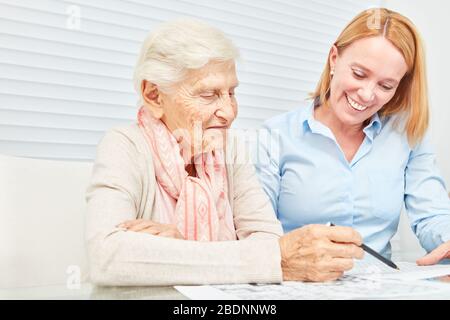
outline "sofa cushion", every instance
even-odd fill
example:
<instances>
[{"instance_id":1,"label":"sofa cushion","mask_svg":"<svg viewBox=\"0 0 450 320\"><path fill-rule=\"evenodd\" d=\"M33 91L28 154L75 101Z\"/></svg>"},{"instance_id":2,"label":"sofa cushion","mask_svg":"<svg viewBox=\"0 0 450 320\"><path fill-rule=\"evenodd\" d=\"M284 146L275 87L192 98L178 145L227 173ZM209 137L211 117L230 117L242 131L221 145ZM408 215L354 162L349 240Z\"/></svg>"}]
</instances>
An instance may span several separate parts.
<instances>
[{"instance_id":1,"label":"sofa cushion","mask_svg":"<svg viewBox=\"0 0 450 320\"><path fill-rule=\"evenodd\" d=\"M85 191L90 179L92 164L87 162L77 162L46 160L5 156L0 156L0 288L6 288L30 286L64 284L75 285L79 278L83 283L87 278L84 239Z\"/></svg>"}]
</instances>

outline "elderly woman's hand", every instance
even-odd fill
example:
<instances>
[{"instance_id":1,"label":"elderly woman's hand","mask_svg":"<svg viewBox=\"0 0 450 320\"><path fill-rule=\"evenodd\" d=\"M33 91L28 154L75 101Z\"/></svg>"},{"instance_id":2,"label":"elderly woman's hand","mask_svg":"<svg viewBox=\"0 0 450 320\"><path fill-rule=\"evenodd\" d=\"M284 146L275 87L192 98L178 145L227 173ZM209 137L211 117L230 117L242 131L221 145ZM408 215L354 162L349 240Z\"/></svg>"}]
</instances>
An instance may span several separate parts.
<instances>
[{"instance_id":1,"label":"elderly woman's hand","mask_svg":"<svg viewBox=\"0 0 450 320\"><path fill-rule=\"evenodd\" d=\"M281 249L283 280L290 281L309 281L322 282L335 280L341 277L345 271L352 269L354 257L360 259L364 256L363 250L359 247L362 243L362 239L359 233L350 227L338 227L340 226L329 227L322 225L310 225L297 229L281 237L279 241Z\"/></svg>"},{"instance_id":2,"label":"elderly woman's hand","mask_svg":"<svg viewBox=\"0 0 450 320\"><path fill-rule=\"evenodd\" d=\"M117 226L127 229L127 231L141 232L159 236L174 238L179 239L184 239L184 238L175 225L169 224L163 224L155 222L150 220L142 219L138 219L134 220L125 221Z\"/></svg>"}]
</instances>

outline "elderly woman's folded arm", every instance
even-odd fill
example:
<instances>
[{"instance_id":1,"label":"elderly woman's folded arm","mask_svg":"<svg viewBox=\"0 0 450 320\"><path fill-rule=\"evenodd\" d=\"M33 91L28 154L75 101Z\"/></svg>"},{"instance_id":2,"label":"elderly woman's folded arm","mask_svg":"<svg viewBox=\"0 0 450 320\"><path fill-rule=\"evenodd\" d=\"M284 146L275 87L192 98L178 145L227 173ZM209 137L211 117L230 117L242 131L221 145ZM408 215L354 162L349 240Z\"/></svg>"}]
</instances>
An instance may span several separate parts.
<instances>
[{"instance_id":1,"label":"elderly woman's folded arm","mask_svg":"<svg viewBox=\"0 0 450 320\"><path fill-rule=\"evenodd\" d=\"M91 183L87 195L88 206L87 227L87 244L91 282L100 285L161 285L239 283L256 282L280 282L282 278L280 262L280 250L278 240L280 229L278 222L265 212L268 202L254 203L262 197L250 183L250 188L242 187L237 188L235 220L239 241L198 242L174 239L136 232L127 231L116 226L126 220L136 219L143 196L145 175L151 168L151 161L138 151L132 140L124 134L116 130L108 132L99 145ZM248 178L255 179L253 171L246 167L235 176L237 186L239 180Z\"/></svg>"}]
</instances>

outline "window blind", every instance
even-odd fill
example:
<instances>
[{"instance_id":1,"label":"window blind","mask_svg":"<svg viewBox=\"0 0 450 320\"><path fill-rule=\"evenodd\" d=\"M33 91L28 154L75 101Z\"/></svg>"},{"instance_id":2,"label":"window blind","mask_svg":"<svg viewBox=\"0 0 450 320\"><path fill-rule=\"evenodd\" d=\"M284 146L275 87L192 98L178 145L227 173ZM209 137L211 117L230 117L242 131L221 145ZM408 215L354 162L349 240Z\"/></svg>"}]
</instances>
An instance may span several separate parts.
<instances>
[{"instance_id":1,"label":"window blind","mask_svg":"<svg viewBox=\"0 0 450 320\"><path fill-rule=\"evenodd\" d=\"M357 13L371 6L380 6L380 0L337 1L329 0L148 0L0 0L0 154L40 158L91 161L95 156L96 145L106 130L114 126L135 121L137 96L132 85L133 68L142 42L147 34L161 22L181 17L191 17L201 19L223 30L241 50L241 59L238 64L239 87L237 91L239 113L234 128L257 128L266 119L306 103L307 94L313 90L322 70L330 47L340 31Z\"/></svg>"}]
</instances>

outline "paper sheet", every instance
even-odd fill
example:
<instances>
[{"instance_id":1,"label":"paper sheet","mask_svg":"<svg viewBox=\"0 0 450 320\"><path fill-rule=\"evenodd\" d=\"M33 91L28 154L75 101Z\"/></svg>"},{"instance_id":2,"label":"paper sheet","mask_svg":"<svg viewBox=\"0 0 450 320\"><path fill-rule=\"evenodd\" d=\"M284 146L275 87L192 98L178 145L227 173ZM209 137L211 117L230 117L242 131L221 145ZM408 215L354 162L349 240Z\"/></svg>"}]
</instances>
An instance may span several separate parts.
<instances>
[{"instance_id":1,"label":"paper sheet","mask_svg":"<svg viewBox=\"0 0 450 320\"><path fill-rule=\"evenodd\" d=\"M386 279L392 279L408 281L427 279L450 275L450 265L417 266L415 263L405 262L400 262L396 263L400 270L397 270L392 268L372 257L367 255L365 259L361 260L356 260L354 268L349 272L345 273L348 275L363 277L379 278Z\"/></svg>"},{"instance_id":2,"label":"paper sheet","mask_svg":"<svg viewBox=\"0 0 450 320\"><path fill-rule=\"evenodd\" d=\"M345 277L335 282L321 283L285 282L281 285L252 285L248 284L234 285L205 286L193 287L176 287L182 294L191 299L202 299L209 300L222 299L226 300L230 299L257 300L325 300L348 299L382 299L403 298L408 297L413 298L417 296L437 295L442 293L443 296L450 297L450 285L424 281L405 282L396 280L382 281L361 278L350 276L343 276ZM214 292L213 296L210 292Z\"/></svg>"},{"instance_id":3,"label":"paper sheet","mask_svg":"<svg viewBox=\"0 0 450 320\"><path fill-rule=\"evenodd\" d=\"M205 285L203 286L175 286L174 288L182 294L190 299L195 300L233 300L238 299L237 297L232 295L212 286Z\"/></svg>"},{"instance_id":4,"label":"paper sheet","mask_svg":"<svg viewBox=\"0 0 450 320\"><path fill-rule=\"evenodd\" d=\"M287 282L275 285L253 285L249 284L204 286L179 286L175 288L188 298L212 300L219 299L286 300L301 300L364 299L413 298L418 296L421 298L430 295L439 295L450 298L450 283L442 283L425 280L418 280L450 274L450 265L443 265L424 267L419 267L411 263L397 263L400 270L393 269L375 259L366 258L355 263L355 268L336 281L325 283Z\"/></svg>"}]
</instances>

